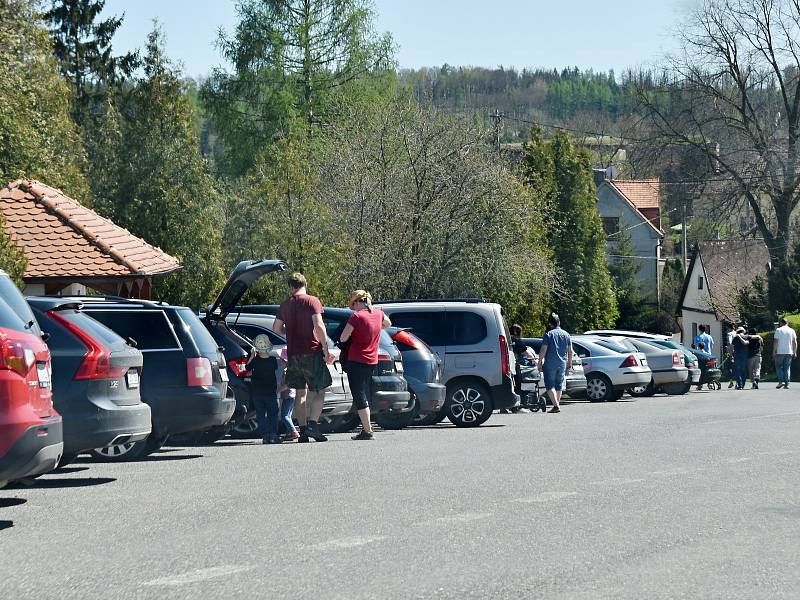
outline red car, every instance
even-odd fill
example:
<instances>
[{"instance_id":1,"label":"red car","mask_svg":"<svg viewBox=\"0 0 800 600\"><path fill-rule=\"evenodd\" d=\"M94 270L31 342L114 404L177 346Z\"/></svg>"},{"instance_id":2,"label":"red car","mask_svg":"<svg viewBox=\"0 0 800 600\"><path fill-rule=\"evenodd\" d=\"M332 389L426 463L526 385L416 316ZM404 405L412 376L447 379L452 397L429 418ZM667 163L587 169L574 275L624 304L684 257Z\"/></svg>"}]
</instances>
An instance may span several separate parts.
<instances>
[{"instance_id":1,"label":"red car","mask_svg":"<svg viewBox=\"0 0 800 600\"><path fill-rule=\"evenodd\" d=\"M0 270L0 489L9 482L45 473L56 467L63 453L62 419L53 407L52 399L50 354L31 311L20 292L4 272Z\"/></svg>"}]
</instances>

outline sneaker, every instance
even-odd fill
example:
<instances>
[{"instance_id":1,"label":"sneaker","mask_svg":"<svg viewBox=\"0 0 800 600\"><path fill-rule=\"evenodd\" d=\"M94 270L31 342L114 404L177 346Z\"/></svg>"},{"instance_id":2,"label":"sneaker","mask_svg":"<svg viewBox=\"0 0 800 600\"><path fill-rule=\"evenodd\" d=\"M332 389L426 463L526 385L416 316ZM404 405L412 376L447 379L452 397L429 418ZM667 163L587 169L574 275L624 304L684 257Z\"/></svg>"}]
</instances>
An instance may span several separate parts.
<instances>
[{"instance_id":1,"label":"sneaker","mask_svg":"<svg viewBox=\"0 0 800 600\"><path fill-rule=\"evenodd\" d=\"M759 385L758 381L754 381L756 382L753 382L753 389L759 389Z\"/></svg>"},{"instance_id":2,"label":"sneaker","mask_svg":"<svg viewBox=\"0 0 800 600\"><path fill-rule=\"evenodd\" d=\"M300 436L299 432L295 431L284 433L282 439L285 442L292 442L298 440Z\"/></svg>"},{"instance_id":3,"label":"sneaker","mask_svg":"<svg viewBox=\"0 0 800 600\"><path fill-rule=\"evenodd\" d=\"M300 426L300 430L298 436L298 443L309 443L309 438L306 426Z\"/></svg>"},{"instance_id":4,"label":"sneaker","mask_svg":"<svg viewBox=\"0 0 800 600\"><path fill-rule=\"evenodd\" d=\"M271 444L278 444L282 443L280 436L275 435L277 436L271 437L270 436L268 443Z\"/></svg>"},{"instance_id":5,"label":"sneaker","mask_svg":"<svg viewBox=\"0 0 800 600\"><path fill-rule=\"evenodd\" d=\"M372 432L367 432L363 430L358 434L356 435L351 437L352 440L358 440L356 441L365 440L373 440L374 436Z\"/></svg>"},{"instance_id":6,"label":"sneaker","mask_svg":"<svg viewBox=\"0 0 800 600\"><path fill-rule=\"evenodd\" d=\"M780 389L785 385L782 383L778 383L778 386L777 384L776 389Z\"/></svg>"},{"instance_id":7,"label":"sneaker","mask_svg":"<svg viewBox=\"0 0 800 600\"><path fill-rule=\"evenodd\" d=\"M735 383L732 381L730 381L728 387L729 390L731 388L734 387Z\"/></svg>"},{"instance_id":8,"label":"sneaker","mask_svg":"<svg viewBox=\"0 0 800 600\"><path fill-rule=\"evenodd\" d=\"M306 428L306 432L307 436L317 442L323 442L328 441L328 438L319 430L317 422L312 421L308 421Z\"/></svg>"},{"instance_id":9,"label":"sneaker","mask_svg":"<svg viewBox=\"0 0 800 600\"><path fill-rule=\"evenodd\" d=\"M560 412L560 408L555 406L550 409L549 413L558 413Z\"/></svg>"}]
</instances>

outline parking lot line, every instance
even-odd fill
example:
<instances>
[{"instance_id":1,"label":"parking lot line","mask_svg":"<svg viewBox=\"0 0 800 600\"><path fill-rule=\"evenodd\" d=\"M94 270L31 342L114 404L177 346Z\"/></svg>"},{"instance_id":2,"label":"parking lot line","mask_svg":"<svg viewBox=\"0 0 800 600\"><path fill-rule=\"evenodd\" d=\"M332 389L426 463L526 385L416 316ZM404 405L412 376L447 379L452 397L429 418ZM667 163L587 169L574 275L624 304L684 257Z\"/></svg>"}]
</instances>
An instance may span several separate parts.
<instances>
[{"instance_id":1,"label":"parking lot line","mask_svg":"<svg viewBox=\"0 0 800 600\"><path fill-rule=\"evenodd\" d=\"M521 503L543 503L567 498L577 496L579 492L570 491L568 492L563 491L559 492L543 492L535 496L522 498L518 498L511 501Z\"/></svg>"},{"instance_id":2,"label":"parking lot line","mask_svg":"<svg viewBox=\"0 0 800 600\"><path fill-rule=\"evenodd\" d=\"M253 566L235 565L225 565L221 566L195 570L176 575L163 577L143 583L144 585L153 586L178 586L207 581L213 579L224 577L250 570L254 568Z\"/></svg>"},{"instance_id":3,"label":"parking lot line","mask_svg":"<svg viewBox=\"0 0 800 600\"><path fill-rule=\"evenodd\" d=\"M320 550L334 550L351 548L365 545L386 539L386 536L379 536L357 537L348 537L330 540L316 545L313 548Z\"/></svg>"}]
</instances>

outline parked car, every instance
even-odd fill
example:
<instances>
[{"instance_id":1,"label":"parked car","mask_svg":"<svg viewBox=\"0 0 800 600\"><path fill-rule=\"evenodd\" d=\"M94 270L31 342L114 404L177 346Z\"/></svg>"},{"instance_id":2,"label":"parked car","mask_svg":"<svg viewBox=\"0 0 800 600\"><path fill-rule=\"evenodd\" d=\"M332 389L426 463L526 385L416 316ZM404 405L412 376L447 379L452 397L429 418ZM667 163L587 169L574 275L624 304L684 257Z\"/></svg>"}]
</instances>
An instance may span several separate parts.
<instances>
[{"instance_id":1,"label":"parked car","mask_svg":"<svg viewBox=\"0 0 800 600\"><path fill-rule=\"evenodd\" d=\"M690 390L689 373L680 351L657 346L650 340L643 338L626 338L614 336L603 337L625 347L631 351L637 351L646 354L648 365L652 371L652 377L649 383L643 386L634 386L628 390L631 395L638 396L650 396L660 392L670 395L681 395L686 393Z\"/></svg>"},{"instance_id":2,"label":"parked car","mask_svg":"<svg viewBox=\"0 0 800 600\"><path fill-rule=\"evenodd\" d=\"M642 332L626 330L606 329L604 330L594 330L585 332L584 335L590 336L609 337L636 338L649 339L672 340L671 336L667 335Z\"/></svg>"},{"instance_id":3,"label":"parked car","mask_svg":"<svg viewBox=\"0 0 800 600\"><path fill-rule=\"evenodd\" d=\"M95 448L116 447L146 439L151 434L151 412L149 406L140 401L140 384L143 362L142 353L110 329L81 310L82 303L69 301L56 297L27 297L28 301L41 328L47 335L52 358L54 405L63 418L64 451L60 465L66 465L79 454Z\"/></svg>"},{"instance_id":4,"label":"parked car","mask_svg":"<svg viewBox=\"0 0 800 600\"><path fill-rule=\"evenodd\" d=\"M391 419L398 419L400 427L413 424L422 425L431 424L438 416L444 405L446 394L446 388L441 382L442 363L439 358L424 341L408 330L396 327L390 327L388 332L402 356L403 373L414 402L414 409L411 413L389 414L384 418Z\"/></svg>"},{"instance_id":5,"label":"parked car","mask_svg":"<svg viewBox=\"0 0 800 600\"><path fill-rule=\"evenodd\" d=\"M0 270L0 489L9 482L35 476L56 468L63 452L62 419L53 406L52 399L50 354L37 323L22 295L5 272Z\"/></svg>"},{"instance_id":6,"label":"parked car","mask_svg":"<svg viewBox=\"0 0 800 600\"><path fill-rule=\"evenodd\" d=\"M353 400L347 382L347 376L338 360L339 350L329 337L327 341L330 353L335 357L334 364L327 365L333 383L326 391L320 425L323 432L346 432L356 427L358 423L357 415L351 411ZM257 335L262 334L269 336L277 352L286 347L286 339L271 330L275 317L271 315L257 315L237 313L235 317L228 317L228 326L238 335L242 337L250 344ZM257 432L257 424L254 411L244 422L236 427L233 433L239 437L255 437ZM250 371L244 373L244 382L249 385Z\"/></svg>"},{"instance_id":7,"label":"parked car","mask_svg":"<svg viewBox=\"0 0 800 600\"><path fill-rule=\"evenodd\" d=\"M500 305L473 299L449 300L380 302L379 306L391 317L394 326L409 329L428 344L435 353L444 358L442 381L446 386L446 401L439 418L446 416L455 425L461 427L479 426L488 420L494 409L513 408L520 400L514 389L515 358L510 347L510 334Z\"/></svg>"},{"instance_id":8,"label":"parked car","mask_svg":"<svg viewBox=\"0 0 800 600\"><path fill-rule=\"evenodd\" d=\"M656 338L640 338L649 343L667 349L677 350L681 352L686 366L689 372L689 378L688 383L693 386L699 385L701 376L701 370L698 358L692 351L681 344L670 339L665 340Z\"/></svg>"},{"instance_id":9,"label":"parked car","mask_svg":"<svg viewBox=\"0 0 800 600\"><path fill-rule=\"evenodd\" d=\"M229 424L215 429L207 434L206 441L217 439L230 432L238 437L249 437L255 434L256 429L255 408L250 397L250 372L246 368L252 346L251 340L244 338L228 326L228 317L246 292L257 280L268 274L285 271L288 267L282 260L241 261L232 271L226 283L214 302L200 317L202 322L224 354L230 389L236 401L236 409ZM276 335L270 335L274 344L279 342Z\"/></svg>"},{"instance_id":10,"label":"parked car","mask_svg":"<svg viewBox=\"0 0 800 600\"><path fill-rule=\"evenodd\" d=\"M393 417L414 411L414 403L404 376L404 366L401 354L386 330L382 330L380 339L378 360L370 391L370 406L374 420L384 429L397 429L403 427L404 421ZM323 320L332 343L336 344L340 335L353 311L346 308L324 307ZM261 322L271 325L279 309L279 305L250 305L237 308L241 313L240 322L246 317L272 317ZM333 366L337 370L338 378L347 397L352 405L352 398L346 376L337 360ZM349 425L356 426L358 417L348 409L348 417L338 424L337 429L344 430ZM337 359L338 348L332 352ZM323 413L327 416L335 416L328 413Z\"/></svg>"},{"instance_id":11,"label":"parked car","mask_svg":"<svg viewBox=\"0 0 800 600\"><path fill-rule=\"evenodd\" d=\"M160 448L169 435L210 429L227 424L235 408L235 400L228 393L228 377L223 356L212 336L191 309L152 301L96 296L81 296L68 299L83 302L83 311L135 345L143 353L143 369L140 385L141 399L151 407L152 432L146 439L92 450L92 454L98 458L108 460L128 460L144 456Z\"/></svg>"},{"instance_id":12,"label":"parked car","mask_svg":"<svg viewBox=\"0 0 800 600\"><path fill-rule=\"evenodd\" d=\"M581 359L586 378L586 397L592 402L615 401L622 397L626 390L632 387L648 384L652 377L647 358L643 353L630 350L610 340L595 336L572 336L573 349Z\"/></svg>"},{"instance_id":13,"label":"parked car","mask_svg":"<svg viewBox=\"0 0 800 600\"><path fill-rule=\"evenodd\" d=\"M571 398L577 399L586 397L587 382L581 358L573 349L572 369L566 372L565 381L565 393ZM522 338L521 341L532 349L538 356L542 343L542 338ZM542 381L544 376L541 376Z\"/></svg>"}]
</instances>

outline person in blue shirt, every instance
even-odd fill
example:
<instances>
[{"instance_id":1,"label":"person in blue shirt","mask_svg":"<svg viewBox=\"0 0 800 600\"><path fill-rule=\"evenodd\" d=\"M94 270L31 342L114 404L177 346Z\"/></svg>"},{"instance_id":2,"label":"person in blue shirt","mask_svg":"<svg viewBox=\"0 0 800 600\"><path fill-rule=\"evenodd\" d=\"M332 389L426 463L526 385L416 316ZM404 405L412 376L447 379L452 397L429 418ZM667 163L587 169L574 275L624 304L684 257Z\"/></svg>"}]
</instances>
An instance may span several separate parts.
<instances>
[{"instance_id":1,"label":"person in blue shirt","mask_svg":"<svg viewBox=\"0 0 800 600\"><path fill-rule=\"evenodd\" d=\"M694 340L694 344L696 348L700 348L700 344L702 343L705 351L713 355L713 349L714 343L713 339L706 331L706 326L702 324L699 327L699 334L695 336Z\"/></svg>"},{"instance_id":2,"label":"person in blue shirt","mask_svg":"<svg viewBox=\"0 0 800 600\"><path fill-rule=\"evenodd\" d=\"M544 377L544 386L550 398L552 404L551 413L560 413L560 399L563 391L566 371L572 368L572 346L569 334L560 327L560 319L556 313L551 313L548 323L548 330L544 335L539 357L539 367Z\"/></svg>"}]
</instances>

